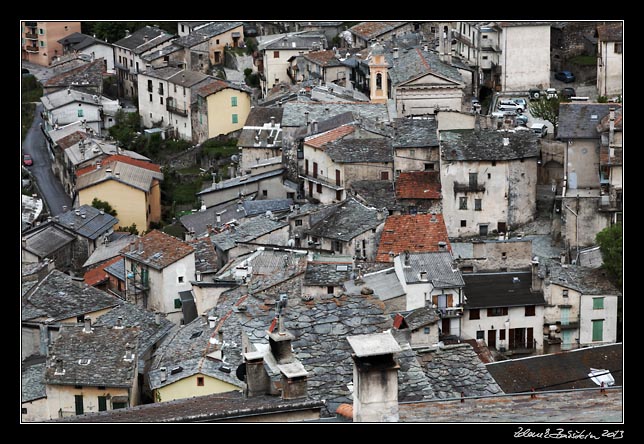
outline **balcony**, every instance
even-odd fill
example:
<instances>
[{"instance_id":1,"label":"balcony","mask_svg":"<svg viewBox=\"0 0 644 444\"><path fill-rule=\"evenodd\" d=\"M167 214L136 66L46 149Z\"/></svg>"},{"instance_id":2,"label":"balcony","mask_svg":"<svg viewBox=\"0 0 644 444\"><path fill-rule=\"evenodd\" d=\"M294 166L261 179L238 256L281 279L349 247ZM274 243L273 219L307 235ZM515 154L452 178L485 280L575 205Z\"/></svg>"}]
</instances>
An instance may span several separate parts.
<instances>
[{"instance_id":1,"label":"balcony","mask_svg":"<svg viewBox=\"0 0 644 444\"><path fill-rule=\"evenodd\" d=\"M344 190L344 185L338 185L335 180L331 181L326 178L319 175L319 173L316 177L305 173L304 169L300 168L299 173L299 178L305 180L330 188L337 191Z\"/></svg>"},{"instance_id":2,"label":"balcony","mask_svg":"<svg viewBox=\"0 0 644 444\"><path fill-rule=\"evenodd\" d=\"M598 209L600 211L612 212L617 211L622 211L622 201L620 200L603 199L603 197L609 197L607 196L603 196L600 199Z\"/></svg>"},{"instance_id":3,"label":"balcony","mask_svg":"<svg viewBox=\"0 0 644 444\"><path fill-rule=\"evenodd\" d=\"M38 22L28 21L24 23L26 27L36 28L38 26L37 23Z\"/></svg>"},{"instance_id":4,"label":"balcony","mask_svg":"<svg viewBox=\"0 0 644 444\"><path fill-rule=\"evenodd\" d=\"M454 193L483 192L485 191L485 184L474 184L466 183L454 182Z\"/></svg>"},{"instance_id":5,"label":"balcony","mask_svg":"<svg viewBox=\"0 0 644 444\"><path fill-rule=\"evenodd\" d=\"M463 307L448 307L440 308L440 306L437 310L441 318L449 318L462 317L463 315Z\"/></svg>"},{"instance_id":6,"label":"balcony","mask_svg":"<svg viewBox=\"0 0 644 444\"><path fill-rule=\"evenodd\" d=\"M168 100L167 100L166 104L166 108L169 112L186 117L188 116L188 110L186 109L181 109L176 107L172 105L174 101Z\"/></svg>"},{"instance_id":7,"label":"balcony","mask_svg":"<svg viewBox=\"0 0 644 444\"><path fill-rule=\"evenodd\" d=\"M25 36L26 39L33 40L38 40L38 35L34 33L26 33Z\"/></svg>"},{"instance_id":8,"label":"balcony","mask_svg":"<svg viewBox=\"0 0 644 444\"><path fill-rule=\"evenodd\" d=\"M39 51L39 50L38 46L24 46L25 50L29 53L38 53Z\"/></svg>"}]
</instances>

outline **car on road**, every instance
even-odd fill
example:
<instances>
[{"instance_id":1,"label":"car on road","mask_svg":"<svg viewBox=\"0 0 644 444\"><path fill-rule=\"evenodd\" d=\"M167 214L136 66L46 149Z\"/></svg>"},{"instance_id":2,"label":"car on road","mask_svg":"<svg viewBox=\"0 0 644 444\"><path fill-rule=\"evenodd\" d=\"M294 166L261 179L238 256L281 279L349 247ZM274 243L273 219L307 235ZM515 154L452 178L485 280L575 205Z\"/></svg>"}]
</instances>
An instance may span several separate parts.
<instances>
[{"instance_id":1,"label":"car on road","mask_svg":"<svg viewBox=\"0 0 644 444\"><path fill-rule=\"evenodd\" d=\"M561 90L561 97L565 99L569 99L576 96L576 92L574 88L570 87L566 87Z\"/></svg>"},{"instance_id":2,"label":"car on road","mask_svg":"<svg viewBox=\"0 0 644 444\"><path fill-rule=\"evenodd\" d=\"M512 100L501 100L498 105L497 107L499 111L515 111L519 113L523 112L524 107L521 106L516 103Z\"/></svg>"},{"instance_id":3,"label":"car on road","mask_svg":"<svg viewBox=\"0 0 644 444\"><path fill-rule=\"evenodd\" d=\"M513 102L520 106L522 110L526 110L528 106L526 99L522 98L515 98L517 99L513 99Z\"/></svg>"},{"instance_id":4,"label":"car on road","mask_svg":"<svg viewBox=\"0 0 644 444\"><path fill-rule=\"evenodd\" d=\"M542 95L543 94L541 90L536 88L533 88L529 90L529 96L530 100L538 100Z\"/></svg>"},{"instance_id":5,"label":"car on road","mask_svg":"<svg viewBox=\"0 0 644 444\"><path fill-rule=\"evenodd\" d=\"M31 166L33 165L33 161L32 157L28 154L23 154L23 165L27 166Z\"/></svg>"},{"instance_id":6,"label":"car on road","mask_svg":"<svg viewBox=\"0 0 644 444\"><path fill-rule=\"evenodd\" d=\"M575 77L574 74L570 71L565 70L563 71L558 71L554 76L556 80L559 80L564 82L565 83L570 83L575 81Z\"/></svg>"},{"instance_id":7,"label":"car on road","mask_svg":"<svg viewBox=\"0 0 644 444\"><path fill-rule=\"evenodd\" d=\"M528 121L528 116L521 114L522 115L517 115L515 118L515 123L518 125L523 125L523 126L527 125Z\"/></svg>"}]
</instances>

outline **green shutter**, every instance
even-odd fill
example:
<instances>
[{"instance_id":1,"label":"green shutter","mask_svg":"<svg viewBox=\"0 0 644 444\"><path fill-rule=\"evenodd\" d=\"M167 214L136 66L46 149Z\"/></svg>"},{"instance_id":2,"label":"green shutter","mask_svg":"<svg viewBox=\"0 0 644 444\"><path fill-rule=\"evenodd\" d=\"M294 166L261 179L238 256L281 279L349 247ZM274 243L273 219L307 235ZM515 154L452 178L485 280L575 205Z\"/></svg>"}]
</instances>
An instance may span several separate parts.
<instances>
[{"instance_id":1,"label":"green shutter","mask_svg":"<svg viewBox=\"0 0 644 444\"><path fill-rule=\"evenodd\" d=\"M593 320L592 322L593 326L592 339L593 342L599 341L603 341L603 320Z\"/></svg>"},{"instance_id":2,"label":"green shutter","mask_svg":"<svg viewBox=\"0 0 644 444\"><path fill-rule=\"evenodd\" d=\"M104 396L98 396L98 403L99 411L106 411L107 409L107 398Z\"/></svg>"},{"instance_id":3,"label":"green shutter","mask_svg":"<svg viewBox=\"0 0 644 444\"><path fill-rule=\"evenodd\" d=\"M231 106L233 107L237 107L237 97L231 97Z\"/></svg>"},{"instance_id":4,"label":"green shutter","mask_svg":"<svg viewBox=\"0 0 644 444\"><path fill-rule=\"evenodd\" d=\"M77 117L83 117L83 109L78 108L80 109L76 110L78 111L77 115L79 116Z\"/></svg>"},{"instance_id":5,"label":"green shutter","mask_svg":"<svg viewBox=\"0 0 644 444\"><path fill-rule=\"evenodd\" d=\"M593 298L593 309L604 309L604 298L602 297L596 297L598 298Z\"/></svg>"},{"instance_id":6,"label":"green shutter","mask_svg":"<svg viewBox=\"0 0 644 444\"><path fill-rule=\"evenodd\" d=\"M83 396L81 395L75 395L75 414L80 415L84 413Z\"/></svg>"},{"instance_id":7,"label":"green shutter","mask_svg":"<svg viewBox=\"0 0 644 444\"><path fill-rule=\"evenodd\" d=\"M182 307L182 303L180 299L178 298L174 300L174 308L176 309L180 309Z\"/></svg>"},{"instance_id":8,"label":"green shutter","mask_svg":"<svg viewBox=\"0 0 644 444\"><path fill-rule=\"evenodd\" d=\"M238 122L238 115L236 114L232 114L232 122L233 124L237 124Z\"/></svg>"}]
</instances>

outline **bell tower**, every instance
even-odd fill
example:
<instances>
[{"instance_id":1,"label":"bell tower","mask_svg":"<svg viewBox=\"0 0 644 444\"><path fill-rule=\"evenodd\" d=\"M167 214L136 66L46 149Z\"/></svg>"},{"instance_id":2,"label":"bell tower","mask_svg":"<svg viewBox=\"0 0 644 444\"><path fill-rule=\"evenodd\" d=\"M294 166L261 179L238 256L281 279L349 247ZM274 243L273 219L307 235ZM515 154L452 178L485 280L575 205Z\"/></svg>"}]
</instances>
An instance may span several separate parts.
<instances>
[{"instance_id":1,"label":"bell tower","mask_svg":"<svg viewBox=\"0 0 644 444\"><path fill-rule=\"evenodd\" d=\"M388 65L385 59L385 51L383 47L380 43L376 42L371 47L371 57L368 63L370 74L370 101L373 103L386 103L388 98L388 77L387 72Z\"/></svg>"}]
</instances>

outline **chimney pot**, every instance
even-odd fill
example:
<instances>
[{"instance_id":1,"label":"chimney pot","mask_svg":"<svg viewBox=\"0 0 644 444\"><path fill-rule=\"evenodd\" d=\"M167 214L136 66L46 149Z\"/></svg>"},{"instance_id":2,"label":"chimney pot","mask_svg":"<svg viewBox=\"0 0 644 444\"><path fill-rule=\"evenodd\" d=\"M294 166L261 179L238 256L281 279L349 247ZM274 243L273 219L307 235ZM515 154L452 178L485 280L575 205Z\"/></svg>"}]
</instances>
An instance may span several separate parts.
<instances>
[{"instance_id":1,"label":"chimney pot","mask_svg":"<svg viewBox=\"0 0 644 444\"><path fill-rule=\"evenodd\" d=\"M114 328L117 329L122 329L123 327L123 318L122 316L118 316L117 319L116 324Z\"/></svg>"},{"instance_id":2,"label":"chimney pot","mask_svg":"<svg viewBox=\"0 0 644 444\"><path fill-rule=\"evenodd\" d=\"M91 333L92 329L91 324L91 318L86 316L85 318L84 316L84 325L83 332L87 333Z\"/></svg>"},{"instance_id":3,"label":"chimney pot","mask_svg":"<svg viewBox=\"0 0 644 444\"><path fill-rule=\"evenodd\" d=\"M161 314L160 312L156 312L155 315L155 323L156 325L160 325L161 323Z\"/></svg>"},{"instance_id":4,"label":"chimney pot","mask_svg":"<svg viewBox=\"0 0 644 444\"><path fill-rule=\"evenodd\" d=\"M160 376L161 382L163 382L167 381L167 368L165 367L160 367Z\"/></svg>"}]
</instances>

